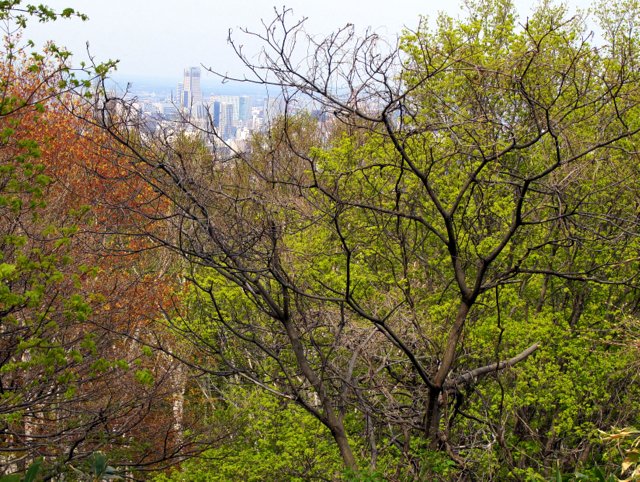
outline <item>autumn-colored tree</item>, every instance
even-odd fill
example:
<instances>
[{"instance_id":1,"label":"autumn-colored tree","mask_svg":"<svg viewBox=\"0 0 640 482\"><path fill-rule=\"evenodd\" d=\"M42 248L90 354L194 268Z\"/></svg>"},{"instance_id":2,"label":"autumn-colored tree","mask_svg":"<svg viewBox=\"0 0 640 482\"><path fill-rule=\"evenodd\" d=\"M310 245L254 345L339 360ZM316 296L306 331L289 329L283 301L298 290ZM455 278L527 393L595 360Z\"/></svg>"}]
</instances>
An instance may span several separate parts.
<instances>
[{"instance_id":1,"label":"autumn-colored tree","mask_svg":"<svg viewBox=\"0 0 640 482\"><path fill-rule=\"evenodd\" d=\"M185 373L174 359L146 348L135 340L169 337L156 327L151 333L148 322L161 317L170 303L174 285L167 276L166 261L150 256L138 238L113 237L117 225L120 232L137 219L129 212L109 208L124 201L132 209L155 209L149 186L132 184L125 172L117 169L117 158L102 132L73 114L90 83L67 66L68 52L50 44L44 53L29 52L29 44L19 44L18 33L10 32L0 66L0 243L2 247L0 304L0 473L18 471L40 456L51 471L59 471L98 450L108 453L111 464L124 468L148 470L162 464L174 463L194 448L195 431L189 436L189 420L180 398L185 388ZM34 7L17 1L0 7L1 14L20 29L31 14L45 20L75 14L67 9L59 15L45 7ZM96 66L92 74L103 75L109 66Z\"/></svg>"}]
</instances>

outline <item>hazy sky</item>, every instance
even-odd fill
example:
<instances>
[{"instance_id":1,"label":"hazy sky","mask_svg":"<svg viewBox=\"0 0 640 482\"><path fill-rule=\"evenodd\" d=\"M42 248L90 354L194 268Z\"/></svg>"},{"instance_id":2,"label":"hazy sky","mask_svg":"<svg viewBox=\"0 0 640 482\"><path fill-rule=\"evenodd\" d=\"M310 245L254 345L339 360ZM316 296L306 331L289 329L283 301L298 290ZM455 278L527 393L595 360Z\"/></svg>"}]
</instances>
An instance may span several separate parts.
<instances>
[{"instance_id":1,"label":"hazy sky","mask_svg":"<svg viewBox=\"0 0 640 482\"><path fill-rule=\"evenodd\" d=\"M39 41L52 39L72 50L76 60L86 57L86 41L90 43L90 52L97 59L119 59L118 76L122 78L143 76L177 80L185 66L205 64L224 72L237 69L232 52L226 41L228 29L232 27L238 39L242 39L238 27L260 30L262 19L272 19L274 15L273 0L229 0L225 1L183 0L42 0L45 4L58 9L71 7L89 15L90 21L65 20L45 25L36 25L28 31L27 37ZM293 10L293 18L308 17L307 31L324 35L348 23L354 23L359 31L371 26L378 33L394 37L404 27L416 27L420 13L434 18L440 9L456 16L460 11L459 3L454 1L418 0L287 0L286 5ZM526 16L530 2L520 0L515 2ZM586 0L568 0L571 5L586 5Z\"/></svg>"}]
</instances>

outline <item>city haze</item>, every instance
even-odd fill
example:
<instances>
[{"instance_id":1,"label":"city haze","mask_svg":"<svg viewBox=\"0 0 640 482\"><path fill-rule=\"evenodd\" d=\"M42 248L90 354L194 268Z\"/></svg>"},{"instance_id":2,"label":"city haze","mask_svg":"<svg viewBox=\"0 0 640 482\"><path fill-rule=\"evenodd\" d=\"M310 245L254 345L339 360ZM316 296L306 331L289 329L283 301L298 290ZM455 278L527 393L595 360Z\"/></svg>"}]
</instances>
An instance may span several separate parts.
<instances>
[{"instance_id":1,"label":"city haze","mask_svg":"<svg viewBox=\"0 0 640 482\"><path fill-rule=\"evenodd\" d=\"M196 0L184 0L179 3L160 0L152 2L140 0L113 0L106 2L71 0L51 0L44 3L58 10L69 7L88 15L90 19L85 22L75 19L30 26L27 35L39 43L52 39L72 50L76 62L87 58L87 41L90 53L97 61L119 59L118 70L115 76L121 83L153 80L170 87L179 79L185 66L205 65L224 73L239 73L242 68L227 41L229 30L248 53L257 53L259 47L239 31L244 27L258 32L262 27L261 20L268 21L274 18L274 8L282 11L283 6L274 7L271 2L252 0L239 0L235 2L203 2ZM433 0L405 0L394 2L375 0L366 3L345 1L331 0L316 2L295 0L287 2L287 7L292 9L292 20L307 17L306 28L310 34L325 35L351 22L360 33L370 28L384 37L394 40L404 27L415 28L422 14L434 19L441 10L457 16L461 8L458 2L437 2ZM526 17L531 4L520 0L515 2L522 16ZM214 77L203 70L203 85L217 85ZM588 4L582 0L572 0L569 5L585 8Z\"/></svg>"}]
</instances>

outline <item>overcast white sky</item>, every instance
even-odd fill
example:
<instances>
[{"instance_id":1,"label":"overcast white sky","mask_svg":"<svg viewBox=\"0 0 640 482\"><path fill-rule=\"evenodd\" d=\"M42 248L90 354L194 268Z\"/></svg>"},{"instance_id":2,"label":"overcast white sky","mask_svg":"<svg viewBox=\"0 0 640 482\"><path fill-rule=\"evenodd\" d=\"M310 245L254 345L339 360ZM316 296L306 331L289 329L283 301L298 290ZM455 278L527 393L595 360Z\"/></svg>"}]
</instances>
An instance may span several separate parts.
<instances>
[{"instance_id":1,"label":"overcast white sky","mask_svg":"<svg viewBox=\"0 0 640 482\"><path fill-rule=\"evenodd\" d=\"M85 43L89 41L91 53L98 59L119 59L118 77L153 77L165 79L180 78L183 67L204 64L222 71L235 70L234 57L226 41L229 27L239 34L238 27L260 28L261 19L273 19L273 0L229 0L225 1L181 0L42 0L46 4L57 9L71 7L89 15L90 21L65 20L45 25L37 25L29 30L27 37L39 41L51 39L71 49L77 60L84 57ZM416 27L420 13L434 18L438 11L444 10L456 16L461 10L457 1L413 0L286 0L286 6L292 8L295 18L308 17L307 30L314 33L326 34L348 23L353 23L360 31L370 26L379 33L394 37L404 27ZM515 0L520 12L526 16L533 1ZM588 6L587 0L568 0L569 5Z\"/></svg>"}]
</instances>

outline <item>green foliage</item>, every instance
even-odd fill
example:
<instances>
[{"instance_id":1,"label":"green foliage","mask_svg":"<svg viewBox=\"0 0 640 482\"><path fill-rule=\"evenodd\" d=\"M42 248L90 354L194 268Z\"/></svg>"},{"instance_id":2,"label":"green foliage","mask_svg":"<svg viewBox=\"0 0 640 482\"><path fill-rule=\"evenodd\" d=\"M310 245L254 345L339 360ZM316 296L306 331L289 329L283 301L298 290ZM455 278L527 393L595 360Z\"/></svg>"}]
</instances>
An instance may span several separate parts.
<instances>
[{"instance_id":1,"label":"green foliage","mask_svg":"<svg viewBox=\"0 0 640 482\"><path fill-rule=\"evenodd\" d=\"M170 321L176 333L194 343L192 358L206 373L226 376L219 399L208 394L201 410L213 420L227 422L234 432L218 446L159 480L300 480L342 477L352 480L452 480L470 475L488 480L608 479L613 462L596 434L614 424L638 425L640 391L634 382L638 357L630 322L638 317L638 253L639 249L637 139L640 128L640 53L636 1L600 7L606 42L596 47L581 15L571 15L565 6L544 1L525 22L519 22L511 2L504 0L467 1L465 19L441 15L434 30L426 22L401 37L398 65L377 62L375 37L358 44L353 54L339 40L346 30L325 42L311 42L321 55L310 58L310 76L291 70L290 48L278 48L255 73L276 69L276 78L332 108L337 125L321 126L308 114L290 115L276 122L271 131L257 135L247 155L239 153L222 168L200 139L178 134L145 162L136 149L136 168L171 205L167 235L145 232L189 261L188 277L196 287L185 295L185 311ZM0 277L11 281L28 269L50 270L53 284L60 276L63 258L49 259L3 258ZM30 180L14 187L39 197L47 181L33 182L38 148L27 141L6 176L23 171ZM362 468L343 473L328 427L337 441L344 426ZM71 318L82 321L92 314L83 300L71 296L62 304ZM36 285L12 302L36 306L45 292ZM1 202L11 213L26 209L24 196L8 196ZM134 373L139 384L152 386L154 373L144 367ZM65 354L54 346L46 362L62 366ZM95 359L91 373L104 373L113 366L105 359ZM40 336L17 346L31 352L43 344ZM74 233L62 233L54 248L64 250ZM17 233L8 239L18 249L25 240ZM1 134L10 142L13 125ZM340 98L345 81L352 91ZM18 99L3 109L18 108Z\"/></svg>"},{"instance_id":2,"label":"green foliage","mask_svg":"<svg viewBox=\"0 0 640 482\"><path fill-rule=\"evenodd\" d=\"M0 482L36 482L38 474L41 472L43 461L42 459L38 459L32 463L24 474L15 474L0 476Z\"/></svg>"},{"instance_id":3,"label":"green foliage","mask_svg":"<svg viewBox=\"0 0 640 482\"><path fill-rule=\"evenodd\" d=\"M148 386L152 386L154 383L154 377L151 371L145 368L146 369L137 370L134 374L136 379L140 384Z\"/></svg>"},{"instance_id":4,"label":"green foliage","mask_svg":"<svg viewBox=\"0 0 640 482\"><path fill-rule=\"evenodd\" d=\"M337 478L342 471L340 457L325 427L303 410L290 403L279 400L268 394L252 389L239 388L227 391L225 400L219 401L219 407L210 415L219 422L224 420L227 427L233 428L231 435L222 441L219 447L208 450L199 458L183 463L180 470L156 477L156 482L195 482L236 480L253 481L277 481L284 480L304 482L308 480Z\"/></svg>"},{"instance_id":5,"label":"green foliage","mask_svg":"<svg viewBox=\"0 0 640 482\"><path fill-rule=\"evenodd\" d=\"M106 455L101 452L94 452L91 455L83 466L79 468L73 466L69 466L75 479L81 482L101 482L115 480L123 480L116 469L108 464L108 459Z\"/></svg>"},{"instance_id":6,"label":"green foliage","mask_svg":"<svg viewBox=\"0 0 640 482\"><path fill-rule=\"evenodd\" d=\"M39 480L48 480L55 475L59 476L63 472L66 481L66 475L72 476L74 481L83 482L101 482L113 480L122 480L122 477L118 475L116 469L108 465L107 458L102 452L93 452L81 469L68 464L62 468L57 467L53 468L49 467L45 464L43 459L39 458L29 466L26 472L0 476L0 482L35 482Z\"/></svg>"},{"instance_id":7,"label":"green foliage","mask_svg":"<svg viewBox=\"0 0 640 482\"><path fill-rule=\"evenodd\" d=\"M212 367L242 375L271 391L296 400L321 421L324 414L313 393L343 414L353 407L355 421L345 416L347 430L379 448L376 470L349 473L356 480L394 475L404 479L454 478L467 472L498 480L517 479L543 480L558 474L609 471L596 431L618 421L637 422L640 394L630 381L639 354L629 348L628 320L637 317L638 219L636 139L640 124L639 51L635 23L601 47L593 47L581 15L571 16L566 7L546 2L523 23L518 21L511 1L468 1L466 19L439 16L435 30L426 23L402 36L398 84L384 84L375 98L387 106L375 115L329 96L326 82L314 91L349 121L326 135L304 113L279 120L270 132L256 136L251 153L227 170L206 169L206 155L183 138L176 145L192 153L192 166L181 160L172 179L182 180L166 190L189 213L179 249L196 266L190 276L196 284L189 315L175 322L180 333L197 340ZM211 457L233 465L222 477L252 479L260 461L234 446L234 452L213 451ZM322 386L302 368L295 343L303 344L304 362L321 377ZM259 442L248 443L261 458L275 464ZM529 358L503 363L530 347L538 348ZM626 15L618 5L608 20ZM194 211L211 223L204 230ZM338 42L319 44L330 51ZM306 92L315 88L305 83L299 90ZM188 192L183 178L196 186ZM433 414L433 426L424 423Z\"/></svg>"}]
</instances>

